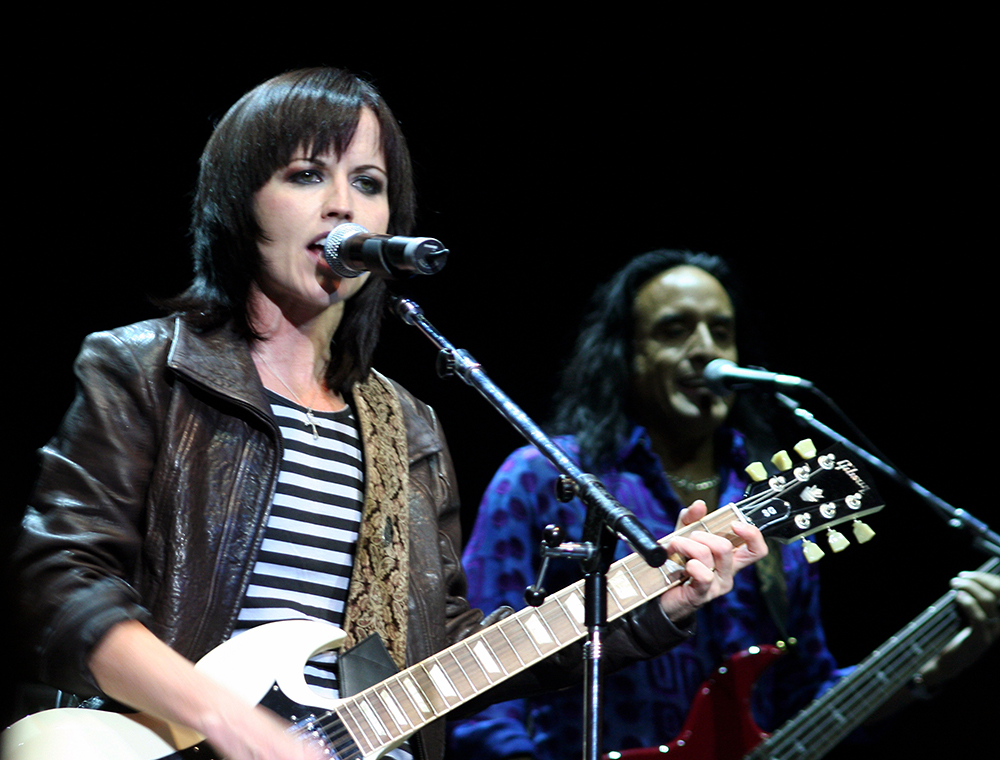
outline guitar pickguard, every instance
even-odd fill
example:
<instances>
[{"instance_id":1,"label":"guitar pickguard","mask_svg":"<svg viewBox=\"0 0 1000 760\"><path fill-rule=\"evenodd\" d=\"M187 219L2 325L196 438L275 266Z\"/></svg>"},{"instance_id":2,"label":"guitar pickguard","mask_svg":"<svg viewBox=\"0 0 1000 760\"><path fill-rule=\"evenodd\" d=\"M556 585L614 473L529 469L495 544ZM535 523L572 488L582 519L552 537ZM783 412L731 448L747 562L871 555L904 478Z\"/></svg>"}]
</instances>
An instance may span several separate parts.
<instances>
[{"instance_id":1,"label":"guitar pickguard","mask_svg":"<svg viewBox=\"0 0 1000 760\"><path fill-rule=\"evenodd\" d=\"M141 713L117 713L81 708L61 708L41 712L22 719L3 732L2 757L6 760L50 760L54 758L70 758L74 760L215 760L213 751L196 732ZM322 622L306 620L291 620L267 624L248 630L211 651L196 664L196 668L225 685L253 705L277 698L325 710L331 710L338 702L321 697L308 686L303 675L304 662L318 652L339 647L346 636L339 628ZM272 694L275 684L280 688L281 697Z\"/></svg>"}]
</instances>

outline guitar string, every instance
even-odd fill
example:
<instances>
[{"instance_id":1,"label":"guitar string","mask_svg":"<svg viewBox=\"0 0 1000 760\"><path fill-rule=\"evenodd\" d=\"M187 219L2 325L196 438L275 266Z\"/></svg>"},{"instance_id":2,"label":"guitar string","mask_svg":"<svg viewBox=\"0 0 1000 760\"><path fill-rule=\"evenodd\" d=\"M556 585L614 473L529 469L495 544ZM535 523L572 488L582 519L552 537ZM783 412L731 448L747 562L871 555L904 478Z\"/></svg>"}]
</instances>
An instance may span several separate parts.
<instances>
[{"instance_id":1,"label":"guitar string","mask_svg":"<svg viewBox=\"0 0 1000 760\"><path fill-rule=\"evenodd\" d=\"M887 649L899 649L896 659L912 659L911 655L914 643L920 643L924 645L943 645L955 631L955 623L959 618L952 604L954 594L950 594L938 603L932 605L935 609L929 611L934 619L927 629L927 634L917 637L916 642L904 641L902 647L891 640ZM338 758L349 760L361 757L361 753L338 719L333 722L341 726L339 730L332 732L331 742L338 751ZM819 738L819 744L828 747L836 743L837 739L828 735ZM814 753L818 746L807 738L803 742L814 752L809 757L820 757ZM338 717L332 712L327 712L319 721L329 716ZM350 741L350 746L345 745L342 740ZM856 709L856 705L848 710ZM749 757L756 756L752 753ZM912 625L917 624L918 619Z\"/></svg>"},{"instance_id":2,"label":"guitar string","mask_svg":"<svg viewBox=\"0 0 1000 760\"><path fill-rule=\"evenodd\" d=\"M854 723L841 730L838 737L825 733L822 738L825 744L831 746L844 736L858 724L858 714L869 715L871 708L865 709L871 694L887 691L887 685L893 687L893 691L903 686L913 672L915 665L923 664L944 647L951 638L962 626L962 620L954 604L954 592L949 592L926 610L883 646L874 652L858 667L867 680L857 692L851 692L845 706ZM1000 574L1000 560L992 559L981 567L979 571ZM884 670L896 670L891 679L884 678ZM851 685L855 680L849 677ZM864 699L866 704L858 705ZM928 657L923 655L929 650Z\"/></svg>"},{"instance_id":3,"label":"guitar string","mask_svg":"<svg viewBox=\"0 0 1000 760\"><path fill-rule=\"evenodd\" d=\"M858 671L861 676L868 679L858 691L853 679L849 678L830 691L831 697L837 697L832 692L852 688L845 701L845 710L834 713L825 705L830 700L821 700L801 713L801 718L795 718L794 722L805 722L822 709L824 714L818 723L809 723L805 734L807 738L818 729L827 732L827 728L821 728L824 718L828 724L832 716L846 712L850 718L853 711L858 709L856 704L862 697L866 698L873 686L878 690L885 688L886 681L878 679L880 672L890 666L898 666L898 661L909 659L912 655L912 637L900 637L900 640L890 640L887 646L873 653L872 658L878 657L878 664L882 665L884 656L885 667L876 669L872 660L859 666ZM937 639L942 645L949 637L948 621L936 618L916 643L926 645ZM947 630L942 631L942 622Z\"/></svg>"},{"instance_id":4,"label":"guitar string","mask_svg":"<svg viewBox=\"0 0 1000 760\"><path fill-rule=\"evenodd\" d=\"M879 692L893 693L904 685L910 676L908 672L914 663L920 661L919 653L914 653L911 646L907 646L894 653L896 657L884 667L872 673L866 687L851 693L841 712L847 719L824 727L815 724L806 735L807 746L827 749L831 748L852 730L868 713L867 706ZM943 647L951 637L956 629L947 625L943 630L935 631L936 635L932 643L936 647ZM899 667L899 660L908 666L885 679L878 678L886 670L890 670L892 665ZM831 724L829 718L826 723Z\"/></svg>"},{"instance_id":5,"label":"guitar string","mask_svg":"<svg viewBox=\"0 0 1000 760\"><path fill-rule=\"evenodd\" d=\"M855 727L852 721L857 719L857 711L861 709L857 702L867 700L873 684L868 683L855 693L849 693L843 708L834 710L828 703L828 698L819 699L782 727L778 733L763 742L747 755L748 760L779 756L786 760L805 757L817 758L823 756L826 750L834 745ZM886 688L886 680L877 684L877 691ZM793 751L797 751L804 754L788 754ZM834 697L832 690L826 694ZM906 679L900 679L900 684Z\"/></svg>"},{"instance_id":6,"label":"guitar string","mask_svg":"<svg viewBox=\"0 0 1000 760\"><path fill-rule=\"evenodd\" d=\"M538 611L542 615L545 625L552 633L557 645L565 645L581 635L579 627L560 603ZM475 693L482 691L469 676L462 664L463 659L467 664L475 662L477 670L483 673L484 678L488 681L490 686L510 676L509 669L505 667L503 676L495 680L487 675L471 650L472 642L480 638L485 639L488 632L483 632L467 639L457 651L452 650L449 655L454 658L456 664ZM354 749L355 745L343 723L334 712L328 712L322 716L314 718L314 722L321 727L330 739L330 743L338 751L343 753ZM525 655L530 663L518 665L519 670L549 654L554 650L541 649L533 642L534 655ZM560 622L572 629L572 636L565 642L552 628ZM408 733L399 735L411 735L429 721L424 721L414 728L412 721L407 728ZM346 706L357 710L357 703L361 701L360 695L355 695ZM648 592L637 579L636 584L643 593L643 596L648 596ZM618 600L616 595L617 604L623 609L631 609L629 605ZM365 723L369 723L368 719L353 713L354 718L359 721L363 719ZM369 705L377 714L383 711L376 705ZM398 687L399 675L387 680L394 681ZM497 646L486 641L491 650L495 650ZM455 680L452 676L447 676L453 685ZM350 747L345 747L343 741L350 742ZM631 571L626 568L627 573L634 575ZM497 624L502 626L507 620ZM440 657L433 658L441 662ZM625 560L635 559L635 557L630 557ZM613 589L610 594L615 595ZM391 685L388 690L393 690ZM518 660L522 659L518 654Z\"/></svg>"},{"instance_id":7,"label":"guitar string","mask_svg":"<svg viewBox=\"0 0 1000 760\"><path fill-rule=\"evenodd\" d=\"M297 724L294 732L303 740L312 739L315 730L312 726L318 727L322 735L322 740L326 747L333 750L337 760L349 760L360 756L360 751L341 721L334 711L327 711L320 715L312 717Z\"/></svg>"},{"instance_id":8,"label":"guitar string","mask_svg":"<svg viewBox=\"0 0 1000 760\"><path fill-rule=\"evenodd\" d=\"M315 719L316 724L321 727L336 751L346 760L350 758L360 756L361 752L357 745L351 737L344 723L334 711L330 711ZM770 501L776 493L783 493L792 487L799 485L802 481L795 480L788 483L787 487L783 487L776 491L770 488L755 494L751 494L737 503L728 505L745 516L745 511L762 503ZM634 578L634 573L625 561L621 567L630 575L633 575L633 580L638 587L643 592L642 596L646 596L648 592L643 587L642 583L638 580ZM453 653L452 655L455 659L456 664L462 672L465 679L472 687L475 692L479 691L473 682L466 673L461 663ZM568 618L564 611L559 607L554 605L548 610L540 610L543 621L547 627L550 627L550 622L545 619L546 613L558 609ZM464 654L467 662L476 662L466 646ZM626 610L631 608L627 605L622 603L616 598L615 600L619 607ZM716 519L714 522L719 522L718 518L723 510L719 510L715 513ZM541 651L537 651L536 658L528 658L531 659L541 658L542 654ZM382 711L375 706L369 705L377 713ZM454 684L454 679L447 675L453 686ZM810 472L810 480L817 472ZM732 521L726 521L724 528L729 525ZM412 730L408 736L420 728ZM484 674L487 680L490 680L488 675ZM553 633L558 642L559 637ZM575 634L577 626L573 626ZM640 565L638 570L642 570L642 565ZM675 534L682 532L675 530ZM664 576L669 580L669 576L668 578L664 572ZM381 719L383 716L375 716ZM396 723L395 718L391 722ZM706 520L710 519L707 515ZM609 592L614 595L613 591ZM355 704L358 700L354 700ZM348 752L352 754L344 754Z\"/></svg>"},{"instance_id":9,"label":"guitar string","mask_svg":"<svg viewBox=\"0 0 1000 760\"><path fill-rule=\"evenodd\" d=\"M747 757L763 757L764 748L769 752L800 747L809 751L809 757L821 757L817 750L831 748L857 725L857 719L867 715L873 697L891 687L893 692L907 681L914 665L923 659L922 652L930 648L932 652L941 649L958 629L960 620L953 606L934 611L933 620L925 622L919 636L901 635L874 652L857 668L863 682L859 686L851 675L827 693L836 700L836 691L849 690L842 708L835 711L828 705L830 698L821 698L800 713L772 739L765 741L757 751ZM800 732L795 732L793 724L805 724ZM891 677L884 679L884 671L895 671ZM846 720L835 720L842 716Z\"/></svg>"}]
</instances>

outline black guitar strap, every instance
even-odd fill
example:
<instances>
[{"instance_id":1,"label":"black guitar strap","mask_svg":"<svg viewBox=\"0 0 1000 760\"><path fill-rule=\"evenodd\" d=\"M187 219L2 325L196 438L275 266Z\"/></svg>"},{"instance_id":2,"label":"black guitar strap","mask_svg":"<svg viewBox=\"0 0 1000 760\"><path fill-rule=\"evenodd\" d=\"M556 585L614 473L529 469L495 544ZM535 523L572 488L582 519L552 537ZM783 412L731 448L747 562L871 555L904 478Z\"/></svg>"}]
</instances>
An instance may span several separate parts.
<instances>
[{"instance_id":1,"label":"black guitar strap","mask_svg":"<svg viewBox=\"0 0 1000 760\"><path fill-rule=\"evenodd\" d=\"M787 593L787 581L783 571L781 559L781 545L770 539L766 539L769 550L768 555L754 564L762 595L771 617L777 628L781 640L789 642L788 623L788 611L789 605Z\"/></svg>"},{"instance_id":2,"label":"black guitar strap","mask_svg":"<svg viewBox=\"0 0 1000 760\"><path fill-rule=\"evenodd\" d=\"M378 634L371 634L355 646L339 654L337 660L339 679L339 692L342 697L352 696L374 685L399 672L383 641Z\"/></svg>"}]
</instances>

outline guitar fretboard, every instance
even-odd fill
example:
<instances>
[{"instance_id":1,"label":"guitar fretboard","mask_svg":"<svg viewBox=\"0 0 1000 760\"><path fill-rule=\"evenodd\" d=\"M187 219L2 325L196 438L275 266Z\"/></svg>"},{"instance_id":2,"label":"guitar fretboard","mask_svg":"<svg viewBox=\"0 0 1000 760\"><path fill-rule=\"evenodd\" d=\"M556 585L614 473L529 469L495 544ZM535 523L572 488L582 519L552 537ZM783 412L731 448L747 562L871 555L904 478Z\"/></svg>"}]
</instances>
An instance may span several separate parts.
<instances>
[{"instance_id":1,"label":"guitar fretboard","mask_svg":"<svg viewBox=\"0 0 1000 760\"><path fill-rule=\"evenodd\" d=\"M440 653L344 701L334 712L354 740L363 756L391 747L449 711L585 636L583 581L552 594L539 608L527 608L444 650ZM685 578L683 567L671 558L660 568L650 567L640 556L633 554L613 564L608 573L608 619L612 620L639 606ZM674 536L701 529L725 537L737 545L741 540L728 529L732 522L745 520L738 510L730 506L715 511L700 522L678 531Z\"/></svg>"},{"instance_id":2,"label":"guitar fretboard","mask_svg":"<svg viewBox=\"0 0 1000 760\"><path fill-rule=\"evenodd\" d=\"M844 678L747 755L747 760L817 760L825 755L845 737L862 723L900 689L966 625L954 604L955 592L951 591L928 608L919 616L865 659L852 674ZM990 559L979 571L1000 575L1000 559Z\"/></svg>"}]
</instances>

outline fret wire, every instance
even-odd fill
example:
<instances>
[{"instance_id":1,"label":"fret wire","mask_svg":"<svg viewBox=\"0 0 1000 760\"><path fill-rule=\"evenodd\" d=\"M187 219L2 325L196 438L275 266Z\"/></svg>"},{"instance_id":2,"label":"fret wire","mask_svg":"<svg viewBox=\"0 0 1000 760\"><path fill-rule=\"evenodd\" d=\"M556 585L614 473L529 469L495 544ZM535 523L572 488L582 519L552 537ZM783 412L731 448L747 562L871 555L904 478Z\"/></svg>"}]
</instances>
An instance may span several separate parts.
<instances>
[{"instance_id":1,"label":"fret wire","mask_svg":"<svg viewBox=\"0 0 1000 760\"><path fill-rule=\"evenodd\" d=\"M659 568L648 567L644 572L644 576L650 588L644 592L650 598L660 595L666 590L663 584L662 576Z\"/></svg>"},{"instance_id":2,"label":"fret wire","mask_svg":"<svg viewBox=\"0 0 1000 760\"><path fill-rule=\"evenodd\" d=\"M358 695L357 704L362 715L366 717L376 736L389 735L388 729L383 718L371 700L370 689L362 692ZM384 744L386 739L380 739Z\"/></svg>"},{"instance_id":3,"label":"fret wire","mask_svg":"<svg viewBox=\"0 0 1000 760\"><path fill-rule=\"evenodd\" d=\"M502 621L496 626L504 638L521 665L526 667L526 663L511 641L504 629L506 627L504 624L511 620L517 620L512 618L507 619ZM518 624L521 628L523 633L523 627Z\"/></svg>"},{"instance_id":4,"label":"fret wire","mask_svg":"<svg viewBox=\"0 0 1000 760\"><path fill-rule=\"evenodd\" d=\"M721 508L709 514L689 528L696 526L700 526L704 530L715 535L719 535L727 529L730 524L739 518L735 509L731 508Z\"/></svg>"},{"instance_id":5,"label":"fret wire","mask_svg":"<svg viewBox=\"0 0 1000 760\"><path fill-rule=\"evenodd\" d=\"M608 618L612 619L621 615L626 611L626 607L624 605L619 599L611 583L608 583L607 588L607 595L609 607L607 615L608 613ZM611 609L611 602L615 605L616 609Z\"/></svg>"},{"instance_id":6,"label":"fret wire","mask_svg":"<svg viewBox=\"0 0 1000 760\"><path fill-rule=\"evenodd\" d=\"M640 597L644 596L641 584L637 581L633 572L628 562L624 562L622 565L623 574L629 578L632 584L634 592L637 592ZM645 564L644 562L640 564Z\"/></svg>"},{"instance_id":7,"label":"fret wire","mask_svg":"<svg viewBox=\"0 0 1000 760\"><path fill-rule=\"evenodd\" d=\"M816 733L820 736L809 739L814 743L821 738L828 747L839 740L872 711L870 699L880 693L890 693L902 685L921 664L943 648L960 626L960 621L951 604L941 605L953 601L953 595L947 595L942 600L928 608L898 634L872 653L857 669L854 675L848 677L786 724L766 745L768 750L796 744ZM845 715L848 720L841 723L838 732L829 727L831 715Z\"/></svg>"},{"instance_id":8,"label":"fret wire","mask_svg":"<svg viewBox=\"0 0 1000 760\"><path fill-rule=\"evenodd\" d=\"M481 635L484 642L496 659L505 674L509 673L508 667L505 663L505 659L509 660L501 650L505 646L517 661L514 665L516 671L523 663L513 648L502 627L498 624L484 631Z\"/></svg>"},{"instance_id":9,"label":"fret wire","mask_svg":"<svg viewBox=\"0 0 1000 760\"><path fill-rule=\"evenodd\" d=\"M396 723L393 717L388 711L383 701L377 684L375 688L365 690L369 695L366 699L370 707L381 721L387 732L391 734L392 732L390 723Z\"/></svg>"},{"instance_id":10,"label":"fret wire","mask_svg":"<svg viewBox=\"0 0 1000 760\"><path fill-rule=\"evenodd\" d=\"M659 588L659 583L651 592L646 586L646 581L651 583L656 580L653 570L646 562L641 562L634 570L628 566L626 569L638 589L643 600L651 598Z\"/></svg>"},{"instance_id":11,"label":"fret wire","mask_svg":"<svg viewBox=\"0 0 1000 760\"><path fill-rule=\"evenodd\" d=\"M553 597L546 605L546 611L547 623L558 645L561 646L575 639L577 635L577 629L561 602L560 597Z\"/></svg>"},{"instance_id":12,"label":"fret wire","mask_svg":"<svg viewBox=\"0 0 1000 760\"><path fill-rule=\"evenodd\" d=\"M461 659L457 654L455 658L459 660L459 665L477 693L481 690L475 686L477 679L469 675L469 671L474 665L482 677L482 681L484 685L492 685L493 679L479 660L473 649L474 643L480 641L479 637L471 637L461 642L462 646L457 647L453 650L461 654ZM461 664L464 661L466 665Z\"/></svg>"},{"instance_id":13,"label":"fret wire","mask_svg":"<svg viewBox=\"0 0 1000 760\"><path fill-rule=\"evenodd\" d=\"M354 724L357 730L350 732L355 738L355 742L360 748L362 741L370 738L370 730L366 731L363 723L359 718L356 706L352 702L346 702L342 705L341 720L349 731L348 719ZM362 752L366 754L376 748L367 741L367 751Z\"/></svg>"},{"instance_id":14,"label":"fret wire","mask_svg":"<svg viewBox=\"0 0 1000 760\"><path fill-rule=\"evenodd\" d=\"M493 643L489 641L488 632L484 632L483 634L477 637L479 641L488 651L493 660L502 671L503 676L509 676L510 672L504 663L502 658L494 647Z\"/></svg>"},{"instance_id":15,"label":"fret wire","mask_svg":"<svg viewBox=\"0 0 1000 760\"><path fill-rule=\"evenodd\" d=\"M395 698L412 726L416 726L423 720L421 708L414 701L412 696L406 688L404 682L405 672L394 676L384 682L394 693Z\"/></svg>"},{"instance_id":16,"label":"fret wire","mask_svg":"<svg viewBox=\"0 0 1000 760\"><path fill-rule=\"evenodd\" d=\"M563 614L572 627L575 635L584 635L584 629L580 626L566 607L563 602L563 595L559 595L555 597L555 603L558 604L563 613Z\"/></svg>"},{"instance_id":17,"label":"fret wire","mask_svg":"<svg viewBox=\"0 0 1000 760\"><path fill-rule=\"evenodd\" d=\"M429 703L435 714L440 715L447 711L451 706L446 697L442 694L438 685L427 666L426 662L434 662L436 665L436 657L431 660L426 660L419 664L415 675L420 674L423 676L415 678L424 694L430 697ZM430 694L428 687L433 687L433 691Z\"/></svg>"},{"instance_id":18,"label":"fret wire","mask_svg":"<svg viewBox=\"0 0 1000 760\"><path fill-rule=\"evenodd\" d=\"M557 647L562 640L556 635L551 626L548 619L548 614L553 608L549 605L544 605L537 609L535 614L542 623L547 631L550 639L553 643Z\"/></svg>"},{"instance_id":19,"label":"fret wire","mask_svg":"<svg viewBox=\"0 0 1000 760\"><path fill-rule=\"evenodd\" d=\"M408 719L391 692L388 687L376 688L376 694L395 726L397 735L404 735L413 728ZM400 719L406 720L405 726L400 723Z\"/></svg>"},{"instance_id":20,"label":"fret wire","mask_svg":"<svg viewBox=\"0 0 1000 760\"><path fill-rule=\"evenodd\" d=\"M524 610L527 614L522 616L517 619L518 623L524 631L528 638L537 653L536 659L541 659L546 653L543 647L547 645L538 640L543 635L552 641L552 636L548 633L548 628L538 611L538 607L530 610ZM529 627L526 621L530 621L537 625L541 624L543 630L535 630Z\"/></svg>"},{"instance_id":21,"label":"fret wire","mask_svg":"<svg viewBox=\"0 0 1000 760\"><path fill-rule=\"evenodd\" d=\"M476 685L480 675L485 683L501 680L512 673L507 661L512 662L499 645L504 644L522 669L548 653L568 643L567 638L578 638L584 628L571 609L574 598L579 603L579 589L573 588L555 596L554 602L528 613L526 620L516 616L503 621L433 659L435 667L433 675L424 662L408 670L372 693L373 699L365 699L364 704L371 716L356 702L343 704L340 733L357 746L358 752L366 754L360 744L370 744L369 735L376 729L371 719L378 721L379 730L391 735L394 731L408 735L452 707L452 702L461 699L463 690L458 673L474 694L481 690ZM624 602L621 594L627 589L629 599L638 592L639 603L657 593L647 588L657 574L670 586L676 581L677 565L671 564L652 569L634 554L614 567L623 586L609 586L609 602L615 606L610 616L615 617L638 605ZM678 533L698 529L716 532L733 521L719 510L694 527L689 526ZM517 625L522 641L526 638L535 654L524 654L513 642L506 626ZM492 661L481 659L475 649L481 645ZM426 711L414 700L417 694L424 701ZM411 684L415 694L404 683L404 677ZM491 670L495 663L501 674ZM568 635L563 634L564 627L570 631ZM446 653L451 661L441 658ZM367 723L371 731L364 730Z\"/></svg>"},{"instance_id":22,"label":"fret wire","mask_svg":"<svg viewBox=\"0 0 1000 760\"><path fill-rule=\"evenodd\" d=\"M403 674L402 681L405 689L407 683L411 684L413 689L417 691L419 696L427 708L426 712L422 709L420 705L416 705L419 714L422 716L429 714L435 715L435 710L432 700L423 687L416 676L418 666L414 666ZM412 701L413 696L408 688L406 690L408 696Z\"/></svg>"},{"instance_id":23,"label":"fret wire","mask_svg":"<svg viewBox=\"0 0 1000 760\"><path fill-rule=\"evenodd\" d=\"M671 572L669 565L673 564L671 560L668 560L665 564L660 566L656 569L663 578L663 579L668 585L664 587L664 590L669 589L673 583L675 579L671 578Z\"/></svg>"},{"instance_id":24,"label":"fret wire","mask_svg":"<svg viewBox=\"0 0 1000 760\"><path fill-rule=\"evenodd\" d=\"M442 656L448 655L452 661L465 681L472 693L478 693L478 692L462 665L458 659L453 648L450 648L441 653ZM457 679L449 675L449 679L461 699L465 691L462 687L458 685ZM444 672L448 675L450 668L442 663Z\"/></svg>"}]
</instances>

